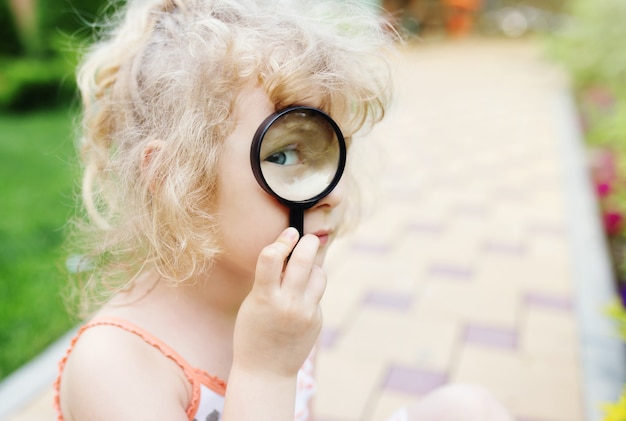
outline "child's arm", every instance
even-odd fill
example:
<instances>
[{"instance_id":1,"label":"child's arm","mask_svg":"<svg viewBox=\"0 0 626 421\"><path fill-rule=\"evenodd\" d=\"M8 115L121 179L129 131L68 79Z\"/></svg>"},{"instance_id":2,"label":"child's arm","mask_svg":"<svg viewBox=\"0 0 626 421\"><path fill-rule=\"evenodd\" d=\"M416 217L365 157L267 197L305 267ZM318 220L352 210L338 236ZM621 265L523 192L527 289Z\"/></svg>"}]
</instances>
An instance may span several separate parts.
<instances>
[{"instance_id":1,"label":"child's arm","mask_svg":"<svg viewBox=\"0 0 626 421\"><path fill-rule=\"evenodd\" d=\"M311 351L321 329L322 319L319 303L326 287L325 273L313 263L319 247L319 239L313 235L304 236L298 243L298 232L290 227L272 244L263 250L258 259L255 282L252 291L243 303L239 312L235 329L233 366L229 377L224 414L224 421L250 420L261 421L293 421L296 385L298 371ZM285 261L294 250L286 267Z\"/></svg>"}]
</instances>

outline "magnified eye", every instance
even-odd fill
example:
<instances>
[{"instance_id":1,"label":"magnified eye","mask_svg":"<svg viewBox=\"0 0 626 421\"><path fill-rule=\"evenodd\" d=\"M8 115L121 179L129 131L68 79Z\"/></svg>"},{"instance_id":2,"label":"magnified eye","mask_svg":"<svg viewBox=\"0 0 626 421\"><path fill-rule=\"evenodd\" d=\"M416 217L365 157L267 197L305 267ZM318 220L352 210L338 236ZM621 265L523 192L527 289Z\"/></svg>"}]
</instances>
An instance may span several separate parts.
<instances>
[{"instance_id":1,"label":"magnified eye","mask_svg":"<svg viewBox=\"0 0 626 421\"><path fill-rule=\"evenodd\" d=\"M295 145L291 145L283 149L268 156L265 161L279 165L295 165L300 163L300 157Z\"/></svg>"}]
</instances>

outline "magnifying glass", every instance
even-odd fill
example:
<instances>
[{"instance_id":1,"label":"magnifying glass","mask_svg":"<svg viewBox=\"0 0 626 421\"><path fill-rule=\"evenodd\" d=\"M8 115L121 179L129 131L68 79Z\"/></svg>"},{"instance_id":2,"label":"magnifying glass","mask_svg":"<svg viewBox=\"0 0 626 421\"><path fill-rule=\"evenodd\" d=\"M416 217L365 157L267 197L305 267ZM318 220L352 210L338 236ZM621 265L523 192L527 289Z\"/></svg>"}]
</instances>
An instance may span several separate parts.
<instances>
[{"instance_id":1,"label":"magnifying glass","mask_svg":"<svg viewBox=\"0 0 626 421\"><path fill-rule=\"evenodd\" d=\"M262 188L290 210L290 218L289 225L295 227L302 237L303 231L304 211L312 207L326 196L336 187L344 171L346 160L346 144L341 130L331 117L319 109L303 106L293 106L279 111L266 118L258 128L253 138L250 154L251 165L255 178Z\"/></svg>"}]
</instances>

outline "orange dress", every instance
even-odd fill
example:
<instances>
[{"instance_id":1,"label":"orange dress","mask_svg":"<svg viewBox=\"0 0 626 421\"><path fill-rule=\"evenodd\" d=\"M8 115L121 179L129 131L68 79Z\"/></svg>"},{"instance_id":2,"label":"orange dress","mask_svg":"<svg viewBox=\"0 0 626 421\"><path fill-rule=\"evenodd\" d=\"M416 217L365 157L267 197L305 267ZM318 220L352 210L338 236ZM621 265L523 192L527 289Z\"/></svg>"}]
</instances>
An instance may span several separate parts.
<instances>
[{"instance_id":1,"label":"orange dress","mask_svg":"<svg viewBox=\"0 0 626 421\"><path fill-rule=\"evenodd\" d=\"M124 320L111 318L97 318L84 325L73 339L64 357L59 364L59 375L54 384L55 398L54 402L58 421L63 421L59 394L60 390L61 374L75 344L85 330L102 326L114 326L136 335L161 352L165 357L170 359L176 363L184 373L191 386L192 391L186 411L189 421L200 420L219 420L223 411L226 382L199 369L193 367L189 364L174 350L148 332ZM312 352L299 371L297 385L295 421L305 421L309 419L309 412L310 402L315 390L315 382L313 376Z\"/></svg>"}]
</instances>

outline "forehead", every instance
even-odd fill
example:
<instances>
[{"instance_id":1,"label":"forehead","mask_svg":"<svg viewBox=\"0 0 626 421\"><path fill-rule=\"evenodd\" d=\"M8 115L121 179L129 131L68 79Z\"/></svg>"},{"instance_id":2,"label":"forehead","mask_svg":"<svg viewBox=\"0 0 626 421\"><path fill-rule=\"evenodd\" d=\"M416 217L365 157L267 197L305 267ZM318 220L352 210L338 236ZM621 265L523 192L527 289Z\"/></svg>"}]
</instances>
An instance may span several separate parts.
<instances>
[{"instance_id":1,"label":"forehead","mask_svg":"<svg viewBox=\"0 0 626 421\"><path fill-rule=\"evenodd\" d=\"M259 86L250 85L243 88L240 92L235 101L232 113L232 118L233 124L231 133L225 139L224 151L227 155L231 151L239 150L250 147L254 134L261 123L271 114L275 111L275 106L263 89Z\"/></svg>"},{"instance_id":2,"label":"forehead","mask_svg":"<svg viewBox=\"0 0 626 421\"><path fill-rule=\"evenodd\" d=\"M277 111L295 105L299 105L317 108L329 113L328 106L330 102L325 96L320 88L317 88L308 86L301 89L295 89L285 86L269 86L261 81L256 83L249 82L244 85L239 92L236 98L235 107L240 107L249 104L251 98L259 99L262 97L270 102L273 106L273 111Z\"/></svg>"},{"instance_id":3,"label":"forehead","mask_svg":"<svg viewBox=\"0 0 626 421\"><path fill-rule=\"evenodd\" d=\"M262 85L249 83L243 87L235 99L233 111L233 121L235 128L240 125L254 125L256 129L263 121L267 117L273 113L282 109L295 105L307 106L317 108L328 113L328 110L325 109L328 101L325 101L322 96L315 93L314 92L299 96L291 95L281 96L276 92L267 92L266 88Z\"/></svg>"}]
</instances>

